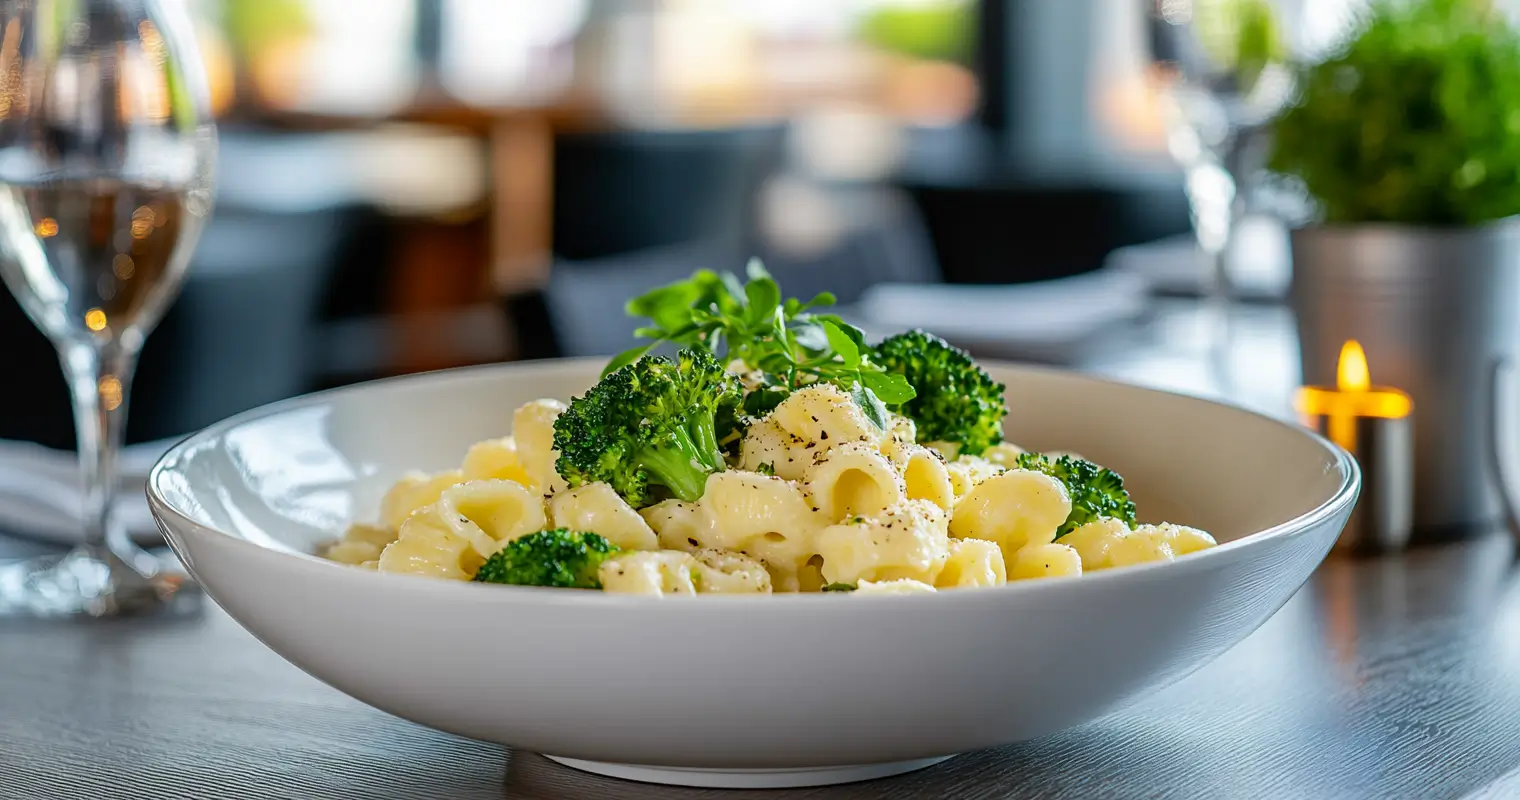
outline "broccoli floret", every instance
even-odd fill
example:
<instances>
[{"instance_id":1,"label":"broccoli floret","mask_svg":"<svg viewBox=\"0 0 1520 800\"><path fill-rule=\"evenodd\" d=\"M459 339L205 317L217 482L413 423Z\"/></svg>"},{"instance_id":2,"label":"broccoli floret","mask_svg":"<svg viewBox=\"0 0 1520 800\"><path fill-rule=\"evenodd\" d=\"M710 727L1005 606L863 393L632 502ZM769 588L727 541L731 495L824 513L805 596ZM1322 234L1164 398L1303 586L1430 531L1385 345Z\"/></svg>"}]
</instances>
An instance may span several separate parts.
<instances>
[{"instance_id":1,"label":"broccoli floret","mask_svg":"<svg viewBox=\"0 0 1520 800\"><path fill-rule=\"evenodd\" d=\"M756 420L743 412L742 407L724 404L715 416L715 435L721 451L727 456L734 458L739 456L743 438Z\"/></svg>"},{"instance_id":2,"label":"broccoli floret","mask_svg":"<svg viewBox=\"0 0 1520 800\"><path fill-rule=\"evenodd\" d=\"M915 421L919 442L952 442L958 444L960 454L979 455L989 446L1003 441L1002 420L1007 413L1003 384L997 382L966 353L935 336L918 329L887 338L876 347L872 359L886 370L903 376L916 391L914 398L891 409Z\"/></svg>"},{"instance_id":3,"label":"broccoli floret","mask_svg":"<svg viewBox=\"0 0 1520 800\"><path fill-rule=\"evenodd\" d=\"M731 458L738 458L743 438L753 424L770 413L790 392L785 388L762 385L747 391L738 407L725 404L721 406L715 420L717 440L724 453Z\"/></svg>"},{"instance_id":4,"label":"broccoli floret","mask_svg":"<svg viewBox=\"0 0 1520 800\"><path fill-rule=\"evenodd\" d=\"M490 557L474 576L474 581L501 584L590 589L601 589L598 570L602 562L621 549L600 535L557 528L528 534L514 540Z\"/></svg>"},{"instance_id":5,"label":"broccoli floret","mask_svg":"<svg viewBox=\"0 0 1520 800\"><path fill-rule=\"evenodd\" d=\"M676 361L649 355L608 375L584 395L572 401L555 422L554 445L560 452L555 468L571 487L593 482L606 482L635 508L647 507L667 495L691 502L701 497L708 475L726 468L717 434L717 418L736 419L735 410L742 401L742 391L737 381L706 351L682 350Z\"/></svg>"},{"instance_id":6,"label":"broccoli floret","mask_svg":"<svg viewBox=\"0 0 1520 800\"><path fill-rule=\"evenodd\" d=\"M1073 509L1067 519L1057 530L1057 538L1101 517L1116 518L1132 528L1136 522L1136 508L1124 486L1122 477L1113 471L1083 459L1066 456L1061 456L1053 459L1040 454L1027 452L1019 455L1016 462L1017 468L1041 472L1062 482L1068 490Z\"/></svg>"},{"instance_id":7,"label":"broccoli floret","mask_svg":"<svg viewBox=\"0 0 1520 800\"><path fill-rule=\"evenodd\" d=\"M745 396L743 402L744 413L749 417L757 419L767 416L790 395L791 390L785 387L778 386L762 385L748 392Z\"/></svg>"},{"instance_id":8,"label":"broccoli floret","mask_svg":"<svg viewBox=\"0 0 1520 800\"><path fill-rule=\"evenodd\" d=\"M821 592L851 592L857 589L856 585L847 583L831 583L822 587Z\"/></svg>"}]
</instances>

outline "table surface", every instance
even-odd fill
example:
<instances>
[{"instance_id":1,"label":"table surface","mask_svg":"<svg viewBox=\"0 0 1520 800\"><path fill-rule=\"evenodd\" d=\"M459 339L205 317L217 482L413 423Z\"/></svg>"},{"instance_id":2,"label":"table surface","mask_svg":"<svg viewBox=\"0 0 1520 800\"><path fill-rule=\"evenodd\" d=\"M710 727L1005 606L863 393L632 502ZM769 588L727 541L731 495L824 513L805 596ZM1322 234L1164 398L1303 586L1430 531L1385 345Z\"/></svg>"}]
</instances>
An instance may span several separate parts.
<instances>
[{"instance_id":1,"label":"table surface","mask_svg":"<svg viewBox=\"0 0 1520 800\"><path fill-rule=\"evenodd\" d=\"M97 622L0 621L0 797L6 800L128 798L643 798L1114 797L1207 798L1520 797L1520 593L1510 539L1498 535L1371 560L1330 559L1280 612L1246 641L1203 670L1125 711L1046 739L961 756L918 773L848 786L769 792L687 790L630 783L580 773L538 756L438 733L371 709L307 676L261 645L211 603L193 594L178 613L145 619ZM1241 309L1230 318L1231 332L1220 338L1192 311L1159 314L1127 348L1091 357L1086 368L1280 411L1291 380L1291 337L1279 310ZM9 543L0 552L18 555L25 546ZM1203 340L1226 342L1211 356Z\"/></svg>"}]
</instances>

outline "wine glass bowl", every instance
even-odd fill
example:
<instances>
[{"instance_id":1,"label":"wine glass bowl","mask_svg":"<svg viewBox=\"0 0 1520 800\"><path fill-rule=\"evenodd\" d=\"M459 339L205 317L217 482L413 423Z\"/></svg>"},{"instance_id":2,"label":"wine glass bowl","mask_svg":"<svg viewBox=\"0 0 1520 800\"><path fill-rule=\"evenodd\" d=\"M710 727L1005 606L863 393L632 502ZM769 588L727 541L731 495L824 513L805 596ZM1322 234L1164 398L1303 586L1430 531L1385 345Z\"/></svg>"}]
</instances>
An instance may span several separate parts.
<instances>
[{"instance_id":1,"label":"wine glass bowl","mask_svg":"<svg viewBox=\"0 0 1520 800\"><path fill-rule=\"evenodd\" d=\"M1148 0L1147 33L1153 75L1163 89L1163 108L1168 124L1168 149L1183 169L1199 247L1210 262L1212 289L1216 299L1230 294L1226 256L1234 226L1244 210L1249 183L1261 169L1266 126L1290 104L1295 89L1292 65L1302 42L1294 38L1304 6L1302 0Z\"/></svg>"},{"instance_id":2,"label":"wine glass bowl","mask_svg":"<svg viewBox=\"0 0 1520 800\"><path fill-rule=\"evenodd\" d=\"M108 615L152 606L177 584L156 576L155 560L133 545L111 519L116 453L120 447L132 374L144 340L177 293L201 229L210 212L216 143L202 65L184 8L173 0L13 0L0 8L0 275L27 314L58 350L73 401L86 504L84 542L66 556L0 566L0 611Z\"/></svg>"},{"instance_id":3,"label":"wine glass bowl","mask_svg":"<svg viewBox=\"0 0 1520 800\"><path fill-rule=\"evenodd\" d=\"M1292 97L1293 79L1289 61L1293 50L1283 28L1296 18L1296 4L1287 0L1158 0L1154 3L1149 33L1152 61L1160 70L1187 123L1195 127L1208 147L1223 146L1231 132L1267 123L1283 109Z\"/></svg>"}]
</instances>

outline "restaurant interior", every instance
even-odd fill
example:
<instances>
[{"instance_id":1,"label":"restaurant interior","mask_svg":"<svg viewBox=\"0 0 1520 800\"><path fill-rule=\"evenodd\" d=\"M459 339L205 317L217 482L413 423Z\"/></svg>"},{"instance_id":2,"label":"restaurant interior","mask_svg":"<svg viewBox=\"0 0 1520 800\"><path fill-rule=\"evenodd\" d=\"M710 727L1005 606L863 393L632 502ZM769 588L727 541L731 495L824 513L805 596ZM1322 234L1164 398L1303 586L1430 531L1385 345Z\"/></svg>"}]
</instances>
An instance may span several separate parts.
<instances>
[{"instance_id":1,"label":"restaurant interior","mask_svg":"<svg viewBox=\"0 0 1520 800\"><path fill-rule=\"evenodd\" d=\"M1520 161L1520 3L1515 0L10 0L0 3L0 566L0 799L355 797L821 797L1520 798ZM642 358L641 346L692 349L674 363Z\"/></svg>"},{"instance_id":2,"label":"restaurant interior","mask_svg":"<svg viewBox=\"0 0 1520 800\"><path fill-rule=\"evenodd\" d=\"M192 4L220 139L214 216L203 232L180 297L145 348L135 386L129 443L182 435L239 411L304 392L397 374L505 360L610 354L631 344L633 325L620 312L626 296L702 268L738 271L751 256L761 257L790 293L836 292L845 307L867 301L889 326L903 289L927 285L1016 285L1098 274L1134 245L1164 243L1143 281L1101 279L1078 285L1126 325L1145 312L1149 295L1197 296L1208 278L1191 254L1189 203L1157 99L1165 79L1148 54L1143 6L1121 0L1081 3L870 0L818 3L807 0L563 0L195 0ZM68 449L74 441L65 386L52 348L7 296L0 296L7 382L28 390L0 393L0 436ZM1061 332L996 327L968 342L999 356L1059 362L1119 331L1085 313ZM1242 282L1256 299L1282 295L1281 264L1270 263Z\"/></svg>"}]
</instances>

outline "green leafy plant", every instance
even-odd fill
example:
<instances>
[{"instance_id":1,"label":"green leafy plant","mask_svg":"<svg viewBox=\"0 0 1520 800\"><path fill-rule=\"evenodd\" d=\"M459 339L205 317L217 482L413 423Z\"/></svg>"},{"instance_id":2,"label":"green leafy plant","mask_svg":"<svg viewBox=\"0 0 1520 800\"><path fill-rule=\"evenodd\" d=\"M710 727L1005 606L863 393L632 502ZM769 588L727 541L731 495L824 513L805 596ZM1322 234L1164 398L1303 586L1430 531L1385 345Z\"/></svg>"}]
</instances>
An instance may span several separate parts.
<instances>
[{"instance_id":1,"label":"green leafy plant","mask_svg":"<svg viewBox=\"0 0 1520 800\"><path fill-rule=\"evenodd\" d=\"M881 4L861 20L859 34L862 40L884 50L916 58L970 64L974 55L977 6L968 0L940 0L929 3Z\"/></svg>"},{"instance_id":2,"label":"green leafy plant","mask_svg":"<svg viewBox=\"0 0 1520 800\"><path fill-rule=\"evenodd\" d=\"M220 7L223 26L229 41L243 59L248 59L284 40L301 38L310 35L315 30L311 12L303 0L222 0Z\"/></svg>"},{"instance_id":3,"label":"green leafy plant","mask_svg":"<svg viewBox=\"0 0 1520 800\"><path fill-rule=\"evenodd\" d=\"M1233 71L1239 92L1250 93L1268 66L1284 61L1286 54L1275 9L1270 0L1195 0L1192 4L1194 26L1200 44L1214 62Z\"/></svg>"},{"instance_id":4,"label":"green leafy plant","mask_svg":"<svg viewBox=\"0 0 1520 800\"><path fill-rule=\"evenodd\" d=\"M658 288L631 300L627 305L629 315L647 319L649 324L636 330L636 335L653 341L615 356L603 371L605 376L639 359L664 342L708 351L724 362L738 360L759 373L762 385L745 396L744 412L756 417L773 408L794 389L816 382L830 382L850 393L876 424L885 427L886 404L898 405L916 397L915 389L902 375L890 372L874 360L863 332L835 315L814 313L814 309L832 306L836 298L825 292L805 302L794 298L782 298L780 287L757 259L747 267L747 281L741 284L736 276L701 270L688 279Z\"/></svg>"},{"instance_id":5,"label":"green leafy plant","mask_svg":"<svg viewBox=\"0 0 1520 800\"><path fill-rule=\"evenodd\" d=\"M1478 224L1520 213L1520 32L1485 0L1383 0L1373 7L1341 53L1302 71L1300 100L1275 123L1271 168L1297 178L1318 202L1325 223L1383 222L1439 226Z\"/></svg>"}]
</instances>

